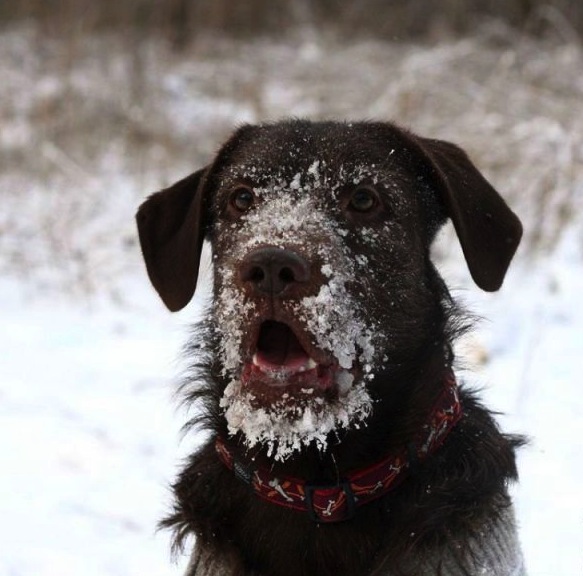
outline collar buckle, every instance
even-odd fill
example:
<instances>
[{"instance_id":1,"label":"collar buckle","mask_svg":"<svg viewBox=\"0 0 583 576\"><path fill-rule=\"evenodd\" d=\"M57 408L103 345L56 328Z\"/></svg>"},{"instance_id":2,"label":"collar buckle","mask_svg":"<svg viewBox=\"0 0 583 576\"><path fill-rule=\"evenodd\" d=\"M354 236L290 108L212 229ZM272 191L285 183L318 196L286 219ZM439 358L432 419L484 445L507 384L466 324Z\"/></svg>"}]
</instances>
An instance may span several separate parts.
<instances>
[{"instance_id":1,"label":"collar buckle","mask_svg":"<svg viewBox=\"0 0 583 576\"><path fill-rule=\"evenodd\" d=\"M312 483L306 483L304 487L305 501L308 514L312 521L319 523L327 523L338 522L353 519L356 508L356 497L348 480L343 480L337 484L331 485L319 485Z\"/></svg>"}]
</instances>

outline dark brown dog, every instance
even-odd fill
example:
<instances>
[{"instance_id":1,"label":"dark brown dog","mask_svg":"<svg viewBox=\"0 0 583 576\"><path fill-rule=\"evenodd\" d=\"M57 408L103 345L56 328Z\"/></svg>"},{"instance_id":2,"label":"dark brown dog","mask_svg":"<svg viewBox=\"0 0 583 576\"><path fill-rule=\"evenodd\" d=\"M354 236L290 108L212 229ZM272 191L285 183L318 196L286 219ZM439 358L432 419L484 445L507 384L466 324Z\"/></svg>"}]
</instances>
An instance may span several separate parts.
<instances>
[{"instance_id":1,"label":"dark brown dog","mask_svg":"<svg viewBox=\"0 0 583 576\"><path fill-rule=\"evenodd\" d=\"M200 327L190 349L194 365L185 387L188 402L202 401L200 422L211 431L211 439L191 458L175 486L176 508L163 525L174 528L177 546L190 534L197 538L188 576L492 575L517 576L524 573L506 484L516 478L514 450L522 440L501 434L491 416L468 390L458 391L452 369L452 342L466 324L430 260L430 247L439 227L451 217L472 277L483 290L498 290L522 235L520 222L460 149L446 142L421 138L390 124L289 121L269 125L241 127L222 148L211 164L148 199L137 212L140 240L150 279L170 311L183 308L194 294L203 238L211 240L214 268L214 298L208 321Z\"/></svg>"}]
</instances>

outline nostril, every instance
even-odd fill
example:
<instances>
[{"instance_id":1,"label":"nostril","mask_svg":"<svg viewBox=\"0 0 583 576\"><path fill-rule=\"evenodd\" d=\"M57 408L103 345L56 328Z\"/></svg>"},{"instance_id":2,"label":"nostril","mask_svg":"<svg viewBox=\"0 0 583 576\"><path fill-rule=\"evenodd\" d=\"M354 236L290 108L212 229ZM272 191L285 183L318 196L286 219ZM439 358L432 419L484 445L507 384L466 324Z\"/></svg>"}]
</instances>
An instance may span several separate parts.
<instances>
[{"instance_id":1,"label":"nostril","mask_svg":"<svg viewBox=\"0 0 583 576\"><path fill-rule=\"evenodd\" d=\"M295 282L296 278L294 273L292 269L288 267L283 267L280 271L278 276L281 281L287 284L290 283Z\"/></svg>"},{"instance_id":2,"label":"nostril","mask_svg":"<svg viewBox=\"0 0 583 576\"><path fill-rule=\"evenodd\" d=\"M248 280L252 282L257 283L263 281L265 278L265 274L264 270L260 267L256 266L251 268L248 275Z\"/></svg>"},{"instance_id":3,"label":"nostril","mask_svg":"<svg viewBox=\"0 0 583 576\"><path fill-rule=\"evenodd\" d=\"M265 280L266 276L266 272L262 266L257 264L246 264L241 267L240 276L241 280L245 282L249 282L253 284L260 284Z\"/></svg>"}]
</instances>

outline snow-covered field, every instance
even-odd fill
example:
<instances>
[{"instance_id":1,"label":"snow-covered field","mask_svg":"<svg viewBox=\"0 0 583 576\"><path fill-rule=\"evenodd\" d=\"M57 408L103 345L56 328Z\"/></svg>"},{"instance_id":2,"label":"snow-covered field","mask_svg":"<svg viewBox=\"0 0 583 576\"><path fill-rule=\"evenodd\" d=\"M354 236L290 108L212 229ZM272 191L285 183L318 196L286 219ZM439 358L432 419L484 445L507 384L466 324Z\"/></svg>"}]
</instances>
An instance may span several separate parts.
<instances>
[{"instance_id":1,"label":"snow-covered field","mask_svg":"<svg viewBox=\"0 0 583 576\"><path fill-rule=\"evenodd\" d=\"M543 44L492 29L475 38L428 47L367 42L345 45L307 33L284 42L260 41L240 46L200 42L184 55L172 54L162 42L129 46L118 38L47 40L33 26L0 33L0 321L0 576L180 574L180 567L170 563L168 535L154 531L170 502L168 486L196 438L180 439L180 427L186 418L173 399L173 382L180 372L180 347L200 306L197 300L175 317L165 311L148 284L137 250L132 214L143 196L201 166L235 123L285 116L395 119L424 134L454 140L466 148L526 222L526 241L501 292L486 296L473 287L450 229L435 250L443 271L458 296L485 319L461 346L472 368L463 375L482 391L507 430L529 434L532 442L520 454L521 482L514 490L530 576L574 576L583 570L583 402L579 377L583 353L583 54L578 44L564 40Z\"/></svg>"}]
</instances>

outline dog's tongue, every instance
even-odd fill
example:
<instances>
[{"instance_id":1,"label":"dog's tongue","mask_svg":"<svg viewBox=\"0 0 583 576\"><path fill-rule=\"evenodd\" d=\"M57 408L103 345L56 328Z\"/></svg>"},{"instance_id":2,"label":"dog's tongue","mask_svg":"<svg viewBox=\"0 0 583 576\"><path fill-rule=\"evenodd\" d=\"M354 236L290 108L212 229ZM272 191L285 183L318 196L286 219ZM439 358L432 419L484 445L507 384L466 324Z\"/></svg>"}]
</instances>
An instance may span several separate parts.
<instances>
[{"instance_id":1,"label":"dog's tongue","mask_svg":"<svg viewBox=\"0 0 583 576\"><path fill-rule=\"evenodd\" d=\"M273 321L267 321L262 325L255 358L256 364L293 371L298 370L301 368L313 368L311 359L301 345L297 338L289 327L285 324Z\"/></svg>"}]
</instances>

